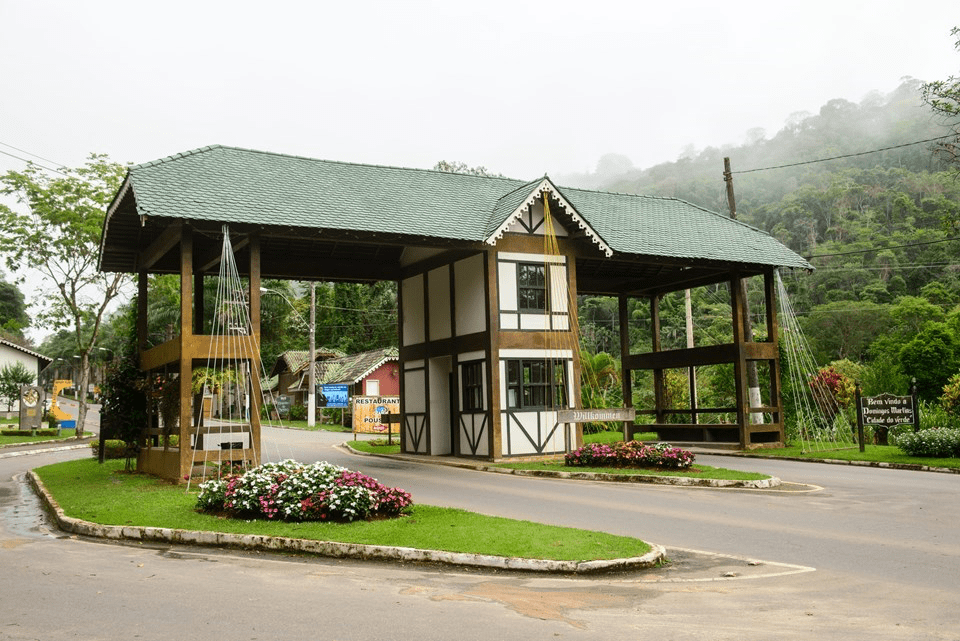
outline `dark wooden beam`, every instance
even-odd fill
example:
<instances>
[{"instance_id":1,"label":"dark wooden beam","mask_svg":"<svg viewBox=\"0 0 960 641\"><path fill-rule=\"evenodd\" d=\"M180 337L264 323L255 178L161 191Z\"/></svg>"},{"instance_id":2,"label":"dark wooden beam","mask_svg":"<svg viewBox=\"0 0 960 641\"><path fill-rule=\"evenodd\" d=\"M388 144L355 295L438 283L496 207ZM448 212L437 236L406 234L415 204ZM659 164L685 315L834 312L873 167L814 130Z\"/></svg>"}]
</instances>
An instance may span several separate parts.
<instances>
[{"instance_id":1,"label":"dark wooden beam","mask_svg":"<svg viewBox=\"0 0 960 641\"><path fill-rule=\"evenodd\" d=\"M137 271L148 272L158 260L164 256L175 246L180 242L183 224L179 221L166 227L154 241L144 250L139 254L137 262Z\"/></svg>"}]
</instances>

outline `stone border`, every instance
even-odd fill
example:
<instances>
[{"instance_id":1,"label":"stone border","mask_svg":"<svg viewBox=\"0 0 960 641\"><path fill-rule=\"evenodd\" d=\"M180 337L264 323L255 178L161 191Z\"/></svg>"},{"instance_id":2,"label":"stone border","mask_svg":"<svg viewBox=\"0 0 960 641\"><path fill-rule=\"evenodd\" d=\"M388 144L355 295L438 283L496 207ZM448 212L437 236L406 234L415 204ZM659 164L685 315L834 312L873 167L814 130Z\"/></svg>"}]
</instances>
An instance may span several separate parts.
<instances>
[{"instance_id":1,"label":"stone border","mask_svg":"<svg viewBox=\"0 0 960 641\"><path fill-rule=\"evenodd\" d=\"M907 463L895 463L880 461L866 461L820 458L811 458L791 456L767 456L741 452L704 451L700 453L707 455L724 456L734 458L749 458L753 459L794 461L798 462L853 466L927 472L951 474L960 474L960 468L949 468Z\"/></svg>"},{"instance_id":2,"label":"stone border","mask_svg":"<svg viewBox=\"0 0 960 641\"><path fill-rule=\"evenodd\" d=\"M70 533L113 540L148 541L175 544L197 545L268 551L308 553L326 557L413 562L424 562L495 569L553 573L585 574L612 571L645 569L656 566L665 558L665 548L651 543L651 551L640 557L587 561L558 561L451 552L411 548L347 543L255 535L247 535L140 526L115 526L98 524L66 516L34 471L30 470L28 474L31 484L53 516L59 528Z\"/></svg>"},{"instance_id":3,"label":"stone border","mask_svg":"<svg viewBox=\"0 0 960 641\"><path fill-rule=\"evenodd\" d=\"M359 451L344 442L341 447L352 453L363 456L373 456L429 464L436 464L487 472L546 478L553 478L626 483L641 483L693 487L766 489L778 487L782 484L781 479L772 476L766 479L751 480L702 479L689 477L600 473L588 472L575 472L544 470L525 470L498 467L481 463L475 464L461 461L425 459L399 454L383 454Z\"/></svg>"}]
</instances>

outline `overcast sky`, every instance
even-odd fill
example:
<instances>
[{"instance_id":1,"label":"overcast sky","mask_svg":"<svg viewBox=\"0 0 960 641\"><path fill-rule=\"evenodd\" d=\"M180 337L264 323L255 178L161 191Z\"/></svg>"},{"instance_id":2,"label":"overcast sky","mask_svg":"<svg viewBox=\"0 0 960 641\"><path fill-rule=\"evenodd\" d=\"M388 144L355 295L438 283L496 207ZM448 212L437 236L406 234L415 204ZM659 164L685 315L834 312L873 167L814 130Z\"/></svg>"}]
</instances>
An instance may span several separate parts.
<instances>
[{"instance_id":1,"label":"overcast sky","mask_svg":"<svg viewBox=\"0 0 960 641\"><path fill-rule=\"evenodd\" d=\"M462 161L521 179L591 170L604 153L623 153L639 168L676 159L683 148L741 143L750 128L761 127L772 137L793 111L815 111L830 98L860 101L870 90L892 91L906 75L929 81L960 72L960 57L948 32L958 22L956 0L759 2L611 2L604 0L533 2L378 1L296 2L139 2L0 0L0 141L67 166L80 165L89 152L105 152L117 161L139 163L215 143L335 160L428 168L441 159ZM0 154L0 171L23 167L22 161ZM1 152L29 157L2 144Z\"/></svg>"},{"instance_id":2,"label":"overcast sky","mask_svg":"<svg viewBox=\"0 0 960 641\"><path fill-rule=\"evenodd\" d=\"M215 143L334 160L430 169L440 159L463 162L520 179L591 171L606 152L627 155L638 168L676 159L685 148L739 144L757 126L774 136L793 112L815 112L833 97L858 102L871 91L891 92L907 76L929 81L960 73L960 55L952 48L957 0L849 0L688 2L610 1L401 1L272 2L0 0L0 172L26 166L11 154L53 165L80 166L90 152L107 153L114 161L140 163ZM46 288L35 280L24 290L29 299ZM28 333L39 342L45 328L33 327Z\"/></svg>"}]
</instances>

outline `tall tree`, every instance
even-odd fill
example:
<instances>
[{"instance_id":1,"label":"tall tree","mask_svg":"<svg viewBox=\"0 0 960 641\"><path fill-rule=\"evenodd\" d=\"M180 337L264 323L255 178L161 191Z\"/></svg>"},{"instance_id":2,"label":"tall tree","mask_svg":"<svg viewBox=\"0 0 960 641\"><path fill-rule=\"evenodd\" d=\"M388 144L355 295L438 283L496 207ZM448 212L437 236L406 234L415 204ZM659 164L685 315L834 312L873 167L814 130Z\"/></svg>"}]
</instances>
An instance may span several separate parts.
<instances>
[{"instance_id":1,"label":"tall tree","mask_svg":"<svg viewBox=\"0 0 960 641\"><path fill-rule=\"evenodd\" d=\"M30 325L30 319L27 313L24 295L16 285L0 277L0 335L16 339L23 339L23 334L22 330Z\"/></svg>"},{"instance_id":2,"label":"tall tree","mask_svg":"<svg viewBox=\"0 0 960 641\"><path fill-rule=\"evenodd\" d=\"M933 111L936 115L940 116L951 129L953 136L939 143L936 148L951 163L957 165L960 172L960 76L952 75L946 79L925 83L922 87L922 95L925 102ZM960 27L954 27L951 31L951 35L956 37L955 48L960 52Z\"/></svg>"},{"instance_id":3,"label":"tall tree","mask_svg":"<svg viewBox=\"0 0 960 641\"><path fill-rule=\"evenodd\" d=\"M20 207L0 206L0 249L10 270L37 269L56 291L57 295L47 293L36 301L40 323L53 329L72 328L77 353L80 357L80 390L77 437L81 439L87 409L85 392L89 378L89 357L97 342L104 313L130 280L127 274L98 272L99 245L106 209L121 183L126 170L123 166L109 161L105 155L92 154L84 166L72 169L64 168L53 178L44 170L31 164L23 171L9 171L0 178L0 193L15 197Z\"/></svg>"}]
</instances>

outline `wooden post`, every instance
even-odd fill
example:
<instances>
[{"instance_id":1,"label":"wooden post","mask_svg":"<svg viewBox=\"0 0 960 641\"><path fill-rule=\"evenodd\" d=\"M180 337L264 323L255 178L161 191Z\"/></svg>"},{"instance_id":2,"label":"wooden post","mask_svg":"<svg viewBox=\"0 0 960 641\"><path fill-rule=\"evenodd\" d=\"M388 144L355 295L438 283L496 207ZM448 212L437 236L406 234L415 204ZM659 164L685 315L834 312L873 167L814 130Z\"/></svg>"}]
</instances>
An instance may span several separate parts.
<instances>
[{"instance_id":1,"label":"wooden post","mask_svg":"<svg viewBox=\"0 0 960 641\"><path fill-rule=\"evenodd\" d=\"M179 424L179 472L178 479L189 478L193 465L193 448L190 441L192 377L192 361L194 345L193 336L193 233L189 226L185 225L181 228L180 255L181 315L179 374L180 417Z\"/></svg>"},{"instance_id":2,"label":"wooden post","mask_svg":"<svg viewBox=\"0 0 960 641\"><path fill-rule=\"evenodd\" d=\"M630 353L628 299L627 295L620 295L618 299L619 309L619 323L621 355L621 383L624 408L633 408L632 387L632 372L629 361ZM623 421L624 441L632 440L634 421Z\"/></svg>"},{"instance_id":3,"label":"wooden post","mask_svg":"<svg viewBox=\"0 0 960 641\"><path fill-rule=\"evenodd\" d=\"M695 366L691 365L688 370L689 386L689 391L691 407L691 421L694 425L698 423L697 402L697 383ZM691 350L694 346L694 339L692 315L692 298L690 289L685 289L685 308L687 348Z\"/></svg>"},{"instance_id":4,"label":"wooden post","mask_svg":"<svg viewBox=\"0 0 960 641\"><path fill-rule=\"evenodd\" d=\"M737 418L740 434L740 447L745 450L750 441L749 434L749 392L746 386L747 376L744 343L744 326L742 320L742 291L739 286L740 280L739 274L734 274L730 282L733 339L736 356L734 364L734 369Z\"/></svg>"},{"instance_id":5,"label":"wooden post","mask_svg":"<svg viewBox=\"0 0 960 641\"><path fill-rule=\"evenodd\" d=\"M920 409L918 396L918 392L916 384L916 378L914 377L911 382L910 392L913 406L913 420L914 432L916 433L920 431Z\"/></svg>"},{"instance_id":6,"label":"wooden post","mask_svg":"<svg viewBox=\"0 0 960 641\"><path fill-rule=\"evenodd\" d=\"M865 449L863 420L862 413L861 388L860 382L856 380L855 385L855 404L857 415L857 432L859 444L859 451L864 453Z\"/></svg>"},{"instance_id":7,"label":"wooden post","mask_svg":"<svg viewBox=\"0 0 960 641\"><path fill-rule=\"evenodd\" d=\"M262 370L259 349L253 351L249 356L251 383L250 414L250 445L253 450L254 458L253 465L259 465L261 461L261 433L260 410L262 403L261 374ZM252 232L250 236L249 249L249 276L251 333L255 339L252 345L259 346L260 342L261 325L260 321L261 311L260 297L261 277L260 238L258 232Z\"/></svg>"},{"instance_id":8,"label":"wooden post","mask_svg":"<svg viewBox=\"0 0 960 641\"><path fill-rule=\"evenodd\" d=\"M664 423L664 405L665 401L664 386L664 372L662 368L654 369L654 385L655 407L656 423L660 424ZM661 332L659 310L659 296L655 295L651 297L651 318L652 350L655 354L661 351Z\"/></svg>"}]
</instances>

